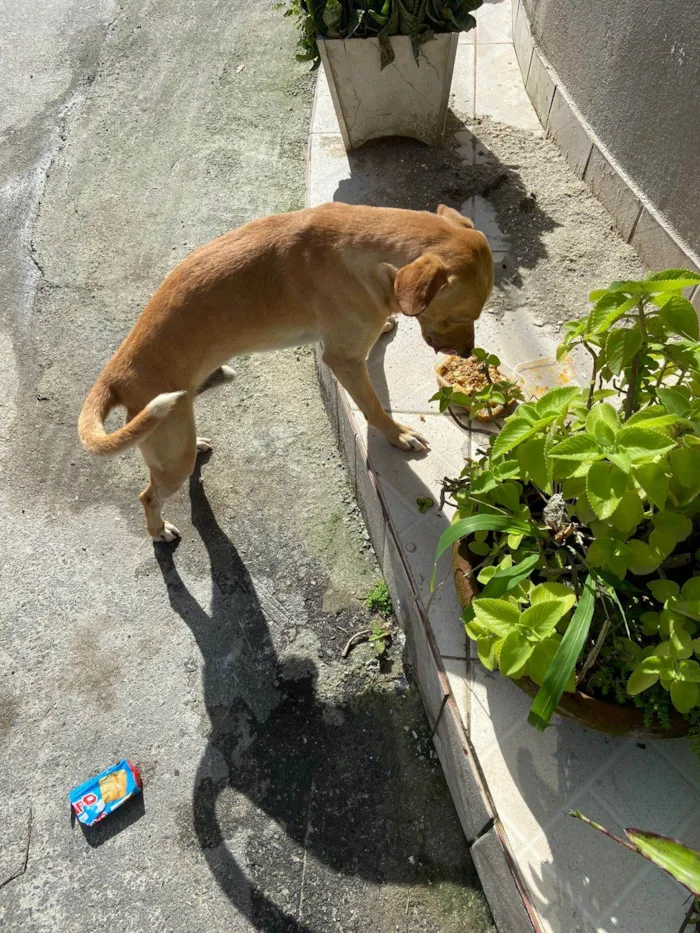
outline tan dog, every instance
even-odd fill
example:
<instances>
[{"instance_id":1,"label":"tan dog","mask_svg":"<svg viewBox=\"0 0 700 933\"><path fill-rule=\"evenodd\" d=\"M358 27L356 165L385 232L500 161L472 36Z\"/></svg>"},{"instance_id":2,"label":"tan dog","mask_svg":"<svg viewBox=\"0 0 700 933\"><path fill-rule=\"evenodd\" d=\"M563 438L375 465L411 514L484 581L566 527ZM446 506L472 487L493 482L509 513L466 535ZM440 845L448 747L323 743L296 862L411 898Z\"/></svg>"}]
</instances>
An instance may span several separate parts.
<instances>
[{"instance_id":1,"label":"tan dog","mask_svg":"<svg viewBox=\"0 0 700 933\"><path fill-rule=\"evenodd\" d=\"M424 339L435 349L470 355L474 345L474 325L493 286L493 262L486 238L456 211L441 205L436 213L332 204L252 221L196 250L171 272L154 295L88 395L79 419L78 434L87 451L106 456L137 443L150 470L150 483L140 497L152 538L170 542L179 532L162 518L162 505L193 472L197 451L211 448L208 440L196 437L193 401L196 394L229 381L235 374L222 364L239 354L322 342L323 358L371 424L402 450L426 450L427 442L419 433L390 419L370 383L365 358L396 312L418 317ZM125 406L127 424L107 435L103 424L111 408Z\"/></svg>"}]
</instances>

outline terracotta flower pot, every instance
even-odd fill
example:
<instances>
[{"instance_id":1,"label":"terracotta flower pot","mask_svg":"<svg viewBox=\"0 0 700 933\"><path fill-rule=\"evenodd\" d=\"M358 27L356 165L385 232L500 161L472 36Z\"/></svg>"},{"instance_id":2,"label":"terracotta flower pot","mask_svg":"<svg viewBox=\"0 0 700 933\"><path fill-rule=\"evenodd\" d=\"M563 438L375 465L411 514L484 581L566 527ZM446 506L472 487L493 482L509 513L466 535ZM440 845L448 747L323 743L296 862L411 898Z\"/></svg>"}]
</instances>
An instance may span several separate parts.
<instances>
[{"instance_id":1,"label":"terracotta flower pot","mask_svg":"<svg viewBox=\"0 0 700 933\"><path fill-rule=\"evenodd\" d=\"M564 693L555 711L564 718L603 733L642 739L656 739L677 738L685 736L690 728L688 722L672 709L670 713L671 728L667 730L656 724L649 727L644 724L643 711L634 706L622 706L593 697L579 690L574 693ZM464 541L454 544L452 565L455 585L461 605L465 609L478 594L478 584L471 577L471 563L469 550ZM527 694L534 697L539 688L530 678L524 677L514 682Z\"/></svg>"}]
</instances>

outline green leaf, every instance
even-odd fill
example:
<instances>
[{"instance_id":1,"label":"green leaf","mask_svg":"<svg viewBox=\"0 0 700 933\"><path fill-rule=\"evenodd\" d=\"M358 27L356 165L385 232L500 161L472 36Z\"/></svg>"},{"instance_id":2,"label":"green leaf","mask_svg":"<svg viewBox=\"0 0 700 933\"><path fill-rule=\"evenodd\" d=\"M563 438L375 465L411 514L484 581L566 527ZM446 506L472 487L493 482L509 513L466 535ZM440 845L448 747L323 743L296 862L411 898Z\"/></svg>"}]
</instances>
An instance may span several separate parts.
<instances>
[{"instance_id":1,"label":"green leaf","mask_svg":"<svg viewBox=\"0 0 700 933\"><path fill-rule=\"evenodd\" d=\"M481 598L497 598L512 590L531 574L540 559L539 552L526 557L517 564L496 571L483 589Z\"/></svg>"},{"instance_id":2,"label":"green leaf","mask_svg":"<svg viewBox=\"0 0 700 933\"><path fill-rule=\"evenodd\" d=\"M653 520L655 530L668 534L672 538L674 545L686 539L692 533L692 521L686 515L670 510L656 513Z\"/></svg>"},{"instance_id":3,"label":"green leaf","mask_svg":"<svg viewBox=\"0 0 700 933\"><path fill-rule=\"evenodd\" d=\"M618 432L617 439L618 449L623 451L633 464L643 462L650 461L671 450L676 446L675 442L662 433L635 426L625 426Z\"/></svg>"},{"instance_id":4,"label":"green leaf","mask_svg":"<svg viewBox=\"0 0 700 933\"><path fill-rule=\"evenodd\" d=\"M540 418L545 418L550 415L560 416L565 413L572 402L581 396L581 389L576 387L557 387L548 390L539 400L536 404L536 409Z\"/></svg>"},{"instance_id":5,"label":"green leaf","mask_svg":"<svg viewBox=\"0 0 700 933\"><path fill-rule=\"evenodd\" d=\"M700 852L692 849L678 841L665 836L632 828L627 828L625 833L640 853L666 872L695 895L700 895Z\"/></svg>"},{"instance_id":6,"label":"green leaf","mask_svg":"<svg viewBox=\"0 0 700 933\"><path fill-rule=\"evenodd\" d=\"M661 285L675 290L693 286L694 285L700 283L700 273L684 269L670 269L658 272L650 276L646 283L647 287L652 290ZM655 283L652 287L651 283Z\"/></svg>"},{"instance_id":7,"label":"green leaf","mask_svg":"<svg viewBox=\"0 0 700 933\"><path fill-rule=\"evenodd\" d=\"M575 670L575 666L585 643L590 627L594 607L595 585L592 575L587 575L582 594L575 612L568 626L558 650L548 670L543 683L536 696L528 718L529 722L542 731L546 728L566 686Z\"/></svg>"},{"instance_id":8,"label":"green leaf","mask_svg":"<svg viewBox=\"0 0 700 933\"><path fill-rule=\"evenodd\" d=\"M538 686L542 685L551 664L561 643L561 636L555 632L545 640L536 644L533 652L528 663L527 673ZM572 675L565 687L565 692L574 692L576 688L575 676Z\"/></svg>"},{"instance_id":9,"label":"green leaf","mask_svg":"<svg viewBox=\"0 0 700 933\"><path fill-rule=\"evenodd\" d=\"M512 676L518 673L526 664L534 649L534 645L518 630L510 632L504 640L500 653L499 666L501 673L505 676Z\"/></svg>"},{"instance_id":10,"label":"green leaf","mask_svg":"<svg viewBox=\"0 0 700 933\"><path fill-rule=\"evenodd\" d=\"M544 602L537 605L531 606L522 613L521 625L529 630L541 640L553 632L560 619L568 612L567 605L554 601Z\"/></svg>"},{"instance_id":11,"label":"green leaf","mask_svg":"<svg viewBox=\"0 0 700 933\"><path fill-rule=\"evenodd\" d=\"M474 610L476 620L488 630L503 638L510 633L513 627L519 623L521 615L517 607L510 602L500 599L479 597L473 600L471 604Z\"/></svg>"},{"instance_id":12,"label":"green leaf","mask_svg":"<svg viewBox=\"0 0 700 933\"><path fill-rule=\"evenodd\" d=\"M631 675L627 684L627 691L629 695L634 696L642 692L655 684L659 679L658 673L646 673L637 668Z\"/></svg>"},{"instance_id":13,"label":"green leaf","mask_svg":"<svg viewBox=\"0 0 700 933\"><path fill-rule=\"evenodd\" d=\"M681 447L672 451L669 458L671 469L673 475L683 487L690 489L697 488L700 483L700 448L693 448Z\"/></svg>"},{"instance_id":14,"label":"green leaf","mask_svg":"<svg viewBox=\"0 0 700 933\"><path fill-rule=\"evenodd\" d=\"M464 537L472 534L478 530L483 530L527 535L534 534L535 530L531 524L504 516L492 515L474 515L467 518L461 519L453 523L442 533L437 546L435 561L437 562L444 552L457 541ZM434 586L435 571L431 583L431 590Z\"/></svg>"},{"instance_id":15,"label":"green leaf","mask_svg":"<svg viewBox=\"0 0 700 933\"><path fill-rule=\"evenodd\" d=\"M495 670L496 664L495 650L499 640L493 636L481 636L476 639L478 657L485 668L491 671Z\"/></svg>"},{"instance_id":16,"label":"green leaf","mask_svg":"<svg viewBox=\"0 0 700 933\"><path fill-rule=\"evenodd\" d=\"M678 388L673 388L659 387L656 391L657 396L667 410L683 418L687 418L691 413L691 407L688 399L684 393Z\"/></svg>"},{"instance_id":17,"label":"green leaf","mask_svg":"<svg viewBox=\"0 0 700 933\"><path fill-rule=\"evenodd\" d=\"M679 592L679 585L671 580L659 579L647 582L647 586L656 600L661 603L665 602L669 599L678 596Z\"/></svg>"},{"instance_id":18,"label":"green leaf","mask_svg":"<svg viewBox=\"0 0 700 933\"><path fill-rule=\"evenodd\" d=\"M599 519L604 520L610 518L620 504L627 486L628 477L614 464L604 461L592 463L586 481L586 493L591 507Z\"/></svg>"},{"instance_id":19,"label":"green leaf","mask_svg":"<svg viewBox=\"0 0 700 933\"><path fill-rule=\"evenodd\" d=\"M517 449L516 455L523 477L531 480L541 489L545 490L548 486L547 466L545 455L545 444L547 440L543 437L538 437L521 444Z\"/></svg>"},{"instance_id":20,"label":"green leaf","mask_svg":"<svg viewBox=\"0 0 700 933\"><path fill-rule=\"evenodd\" d=\"M678 665L679 679L685 682L692 683L700 683L700 666L697 661L685 660L681 660Z\"/></svg>"},{"instance_id":21,"label":"green leaf","mask_svg":"<svg viewBox=\"0 0 700 933\"><path fill-rule=\"evenodd\" d=\"M698 319L696 311L690 301L679 295L674 295L665 303L660 311L660 316L666 326L673 333L696 342L699 336Z\"/></svg>"},{"instance_id":22,"label":"green leaf","mask_svg":"<svg viewBox=\"0 0 700 933\"><path fill-rule=\"evenodd\" d=\"M687 659L691 657L693 653L693 640L690 634L681 626L674 623L670 628L670 646L673 657L677 659Z\"/></svg>"},{"instance_id":23,"label":"green leaf","mask_svg":"<svg viewBox=\"0 0 700 933\"><path fill-rule=\"evenodd\" d=\"M604 333L621 317L636 305L636 298L629 299L621 292L615 292L605 291L597 301L588 318L588 333L595 335Z\"/></svg>"},{"instance_id":24,"label":"green leaf","mask_svg":"<svg viewBox=\"0 0 700 933\"><path fill-rule=\"evenodd\" d=\"M614 407L608 403L596 404L587 415L586 422L587 433L595 435L597 426L604 424L610 428L614 436L617 432L619 428L619 419L618 414Z\"/></svg>"},{"instance_id":25,"label":"green leaf","mask_svg":"<svg viewBox=\"0 0 700 933\"><path fill-rule=\"evenodd\" d=\"M629 563L629 549L625 543L610 537L596 537L589 547L586 558L592 567L607 568L618 578L624 577Z\"/></svg>"},{"instance_id":26,"label":"green leaf","mask_svg":"<svg viewBox=\"0 0 700 933\"><path fill-rule=\"evenodd\" d=\"M429 497L417 497L416 502L419 510L422 515L430 508L434 505L434 500Z\"/></svg>"},{"instance_id":27,"label":"green leaf","mask_svg":"<svg viewBox=\"0 0 700 933\"><path fill-rule=\"evenodd\" d=\"M683 585L681 590L681 594L684 600L693 601L700 601L700 576L696 576L687 580Z\"/></svg>"},{"instance_id":28,"label":"green leaf","mask_svg":"<svg viewBox=\"0 0 700 933\"><path fill-rule=\"evenodd\" d=\"M533 587L529 593L530 605L535 606L555 602L561 605L562 609L560 618L573 607L576 602L576 596L572 589L565 585L560 583L548 582Z\"/></svg>"},{"instance_id":29,"label":"green leaf","mask_svg":"<svg viewBox=\"0 0 700 933\"><path fill-rule=\"evenodd\" d=\"M674 414L667 414L663 406L652 406L636 413L627 420L626 424L630 426L636 425L644 427L648 429L657 430L666 428L678 424L679 420L678 416Z\"/></svg>"},{"instance_id":30,"label":"green leaf","mask_svg":"<svg viewBox=\"0 0 700 933\"><path fill-rule=\"evenodd\" d=\"M644 542L634 539L627 542L630 554L629 568L632 573L638 575L645 575L651 573L658 568L662 560L662 556Z\"/></svg>"},{"instance_id":31,"label":"green leaf","mask_svg":"<svg viewBox=\"0 0 700 933\"><path fill-rule=\"evenodd\" d=\"M643 339L641 332L635 329L618 329L610 332L607 338L605 346L606 362L614 374L619 374L627 366L642 347Z\"/></svg>"},{"instance_id":32,"label":"green leaf","mask_svg":"<svg viewBox=\"0 0 700 933\"><path fill-rule=\"evenodd\" d=\"M525 418L512 416L506 422L497 436L492 449L492 457L497 458L512 450L519 444L531 437L553 420L553 418L541 419L533 423Z\"/></svg>"},{"instance_id":33,"label":"green leaf","mask_svg":"<svg viewBox=\"0 0 700 933\"><path fill-rule=\"evenodd\" d=\"M641 464L633 469L632 474L650 502L659 509L664 509L669 493L669 483L665 471L665 460L654 463Z\"/></svg>"},{"instance_id":34,"label":"green leaf","mask_svg":"<svg viewBox=\"0 0 700 933\"><path fill-rule=\"evenodd\" d=\"M675 681L671 684L670 691L671 701L678 712L684 715L697 705L700 694L700 689L697 683L691 683Z\"/></svg>"},{"instance_id":35,"label":"green leaf","mask_svg":"<svg viewBox=\"0 0 700 933\"><path fill-rule=\"evenodd\" d=\"M593 461L601 458L602 454L595 439L589 435L583 434L578 434L568 438L555 446L549 454L551 458L578 461Z\"/></svg>"},{"instance_id":36,"label":"green leaf","mask_svg":"<svg viewBox=\"0 0 700 933\"><path fill-rule=\"evenodd\" d=\"M622 500L610 519L610 521L614 528L624 534L629 534L634 531L643 519L643 508L638 494L634 491L628 489L624 494Z\"/></svg>"}]
</instances>

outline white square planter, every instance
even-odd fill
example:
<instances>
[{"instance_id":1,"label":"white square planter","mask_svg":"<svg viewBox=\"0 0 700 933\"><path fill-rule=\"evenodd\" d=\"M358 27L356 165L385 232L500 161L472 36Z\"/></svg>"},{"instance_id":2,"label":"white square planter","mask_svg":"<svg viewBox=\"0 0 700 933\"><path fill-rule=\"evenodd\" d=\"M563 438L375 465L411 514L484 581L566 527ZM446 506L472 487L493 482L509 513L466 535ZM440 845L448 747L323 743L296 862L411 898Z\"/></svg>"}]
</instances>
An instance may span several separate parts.
<instances>
[{"instance_id":1,"label":"white square planter","mask_svg":"<svg viewBox=\"0 0 700 933\"><path fill-rule=\"evenodd\" d=\"M377 38L334 40L318 38L318 44L345 147L349 150L357 148L370 139L389 136L401 136L415 138L429 145L438 145L443 139L449 93L458 41L458 33L443 33L422 45L418 65L414 58L410 36L392 36L390 40L395 56L394 61L384 69L380 69L380 44Z\"/></svg>"}]
</instances>

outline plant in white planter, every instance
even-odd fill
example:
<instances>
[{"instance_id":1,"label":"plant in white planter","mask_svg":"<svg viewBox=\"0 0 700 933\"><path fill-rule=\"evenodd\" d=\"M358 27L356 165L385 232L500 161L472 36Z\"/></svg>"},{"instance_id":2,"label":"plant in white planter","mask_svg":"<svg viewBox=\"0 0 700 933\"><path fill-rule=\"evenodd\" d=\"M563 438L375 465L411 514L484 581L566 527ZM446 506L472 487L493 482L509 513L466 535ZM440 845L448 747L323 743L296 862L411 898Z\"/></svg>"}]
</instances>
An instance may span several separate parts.
<instances>
[{"instance_id":1,"label":"plant in white planter","mask_svg":"<svg viewBox=\"0 0 700 933\"><path fill-rule=\"evenodd\" d=\"M448 98L457 46L457 34L477 25L472 13L484 0L289 0L287 13L298 18L301 34L299 59L313 62L315 68L322 60L346 149L355 149L370 139L386 136L408 136L434 146L443 139Z\"/></svg>"}]
</instances>

